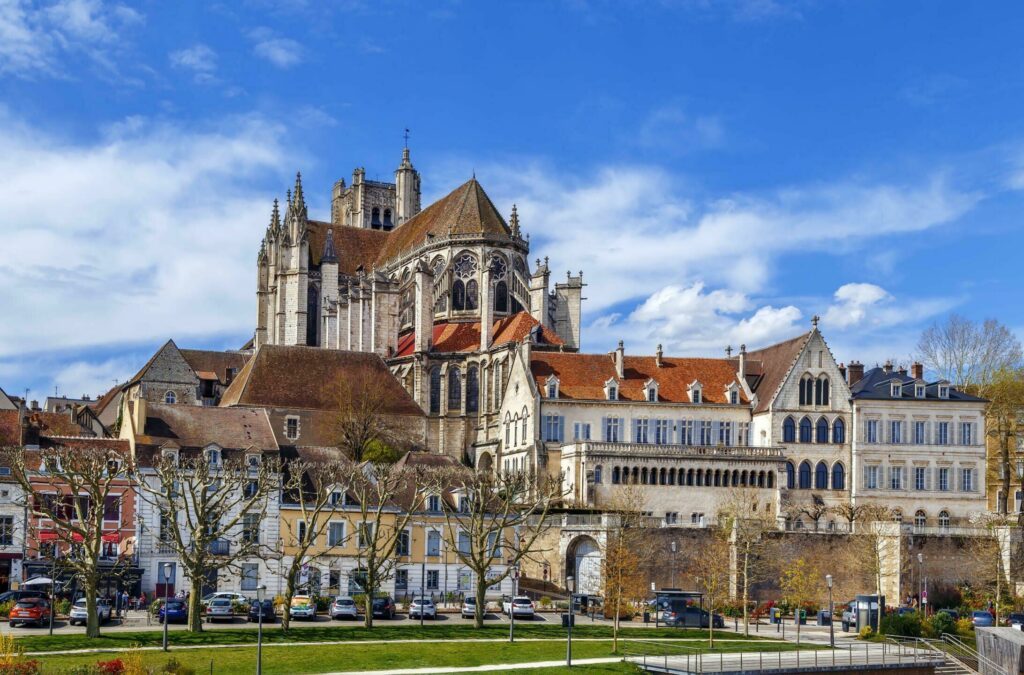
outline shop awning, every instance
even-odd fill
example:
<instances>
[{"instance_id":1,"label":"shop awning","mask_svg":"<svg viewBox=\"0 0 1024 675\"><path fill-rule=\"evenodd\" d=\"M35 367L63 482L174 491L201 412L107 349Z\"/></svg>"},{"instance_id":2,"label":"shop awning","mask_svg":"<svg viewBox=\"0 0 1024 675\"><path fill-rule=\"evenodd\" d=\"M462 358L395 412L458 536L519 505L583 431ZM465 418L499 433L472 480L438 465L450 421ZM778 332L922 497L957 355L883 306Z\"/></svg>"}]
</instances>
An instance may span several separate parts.
<instances>
[{"instance_id":1,"label":"shop awning","mask_svg":"<svg viewBox=\"0 0 1024 675\"><path fill-rule=\"evenodd\" d=\"M120 532L110 532L102 535L102 541L116 543L120 541Z\"/></svg>"}]
</instances>

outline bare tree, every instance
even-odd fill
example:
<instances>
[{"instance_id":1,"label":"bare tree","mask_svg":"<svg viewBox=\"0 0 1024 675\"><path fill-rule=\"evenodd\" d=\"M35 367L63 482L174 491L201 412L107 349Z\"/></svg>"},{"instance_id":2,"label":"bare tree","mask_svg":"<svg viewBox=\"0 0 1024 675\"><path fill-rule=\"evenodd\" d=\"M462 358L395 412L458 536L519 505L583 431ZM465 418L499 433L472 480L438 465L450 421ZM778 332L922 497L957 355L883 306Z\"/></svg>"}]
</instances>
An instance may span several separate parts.
<instances>
[{"instance_id":1,"label":"bare tree","mask_svg":"<svg viewBox=\"0 0 1024 675\"><path fill-rule=\"evenodd\" d=\"M407 420L389 411L393 401L393 382L368 369L354 369L347 377L333 385L336 404L336 429L337 445L353 462L360 463L367 460L380 461L382 455L393 461L412 446Z\"/></svg>"},{"instance_id":2,"label":"bare tree","mask_svg":"<svg viewBox=\"0 0 1024 675\"><path fill-rule=\"evenodd\" d=\"M986 411L986 433L995 445L994 462L989 465L990 479L999 483L1001 489L997 496L996 512L1001 516L1007 516L1010 512L1009 504L1013 493L1013 480L1017 475L1017 464L1024 461L1024 456L1017 441L1024 438L1024 369L996 371L985 393L989 401ZM1024 526L1024 508L1018 515L1018 525ZM1024 491L1024 476L1020 476L1019 490Z\"/></svg>"},{"instance_id":3,"label":"bare tree","mask_svg":"<svg viewBox=\"0 0 1024 675\"><path fill-rule=\"evenodd\" d=\"M476 588L475 627L482 628L486 589L499 584L511 575L523 559L538 553L537 542L552 526L547 517L550 509L564 495L561 477L551 478L526 470L492 472L471 470L459 466L436 473L433 488L442 494L449 494L454 498L442 500L446 527L446 538L460 561L474 573ZM497 572L492 569L495 563L506 563L504 571Z\"/></svg>"},{"instance_id":4,"label":"bare tree","mask_svg":"<svg viewBox=\"0 0 1024 675\"><path fill-rule=\"evenodd\" d=\"M725 534L729 537L735 551L737 583L743 606L743 614L745 635L749 635L750 590L752 585L763 579L764 569L761 563L769 544L765 538L766 533L776 528L771 501L760 502L760 489L739 487L732 490L719 512L721 517L720 522Z\"/></svg>"},{"instance_id":5,"label":"bare tree","mask_svg":"<svg viewBox=\"0 0 1024 675\"><path fill-rule=\"evenodd\" d=\"M952 314L942 323L936 322L924 331L917 342L918 357L927 368L960 389L971 387L982 393L998 371L1019 368L1022 360L1021 344L1012 331L995 319L987 319L980 324L957 314Z\"/></svg>"},{"instance_id":6,"label":"bare tree","mask_svg":"<svg viewBox=\"0 0 1024 675\"><path fill-rule=\"evenodd\" d=\"M642 505L643 497L636 486L631 485L620 489L609 504L612 525L605 530L606 540L602 564L603 570L603 592L606 609L611 610L613 623L613 653L617 653L621 614L637 600L641 600L648 594L643 569L652 556L651 539L643 527Z\"/></svg>"},{"instance_id":7,"label":"bare tree","mask_svg":"<svg viewBox=\"0 0 1024 675\"><path fill-rule=\"evenodd\" d=\"M798 558L784 569L780 581L783 597L786 602L794 607L794 617L797 629L797 644L800 640L800 614L807 602L818 596L817 591L821 581L821 575L818 569L812 565L804 558Z\"/></svg>"},{"instance_id":8,"label":"bare tree","mask_svg":"<svg viewBox=\"0 0 1024 675\"><path fill-rule=\"evenodd\" d=\"M700 551L695 553L689 560L690 571L704 595L708 613L709 647L714 647L714 622L715 610L728 596L730 560L731 556L730 543L723 537L721 532L716 532L704 542Z\"/></svg>"},{"instance_id":9,"label":"bare tree","mask_svg":"<svg viewBox=\"0 0 1024 675\"><path fill-rule=\"evenodd\" d=\"M407 530L417 512L422 488L427 482L427 477L423 472L402 464L364 462L354 471L349 484L349 491L356 504L355 516L360 520L354 524L357 541L356 555L358 582L364 590L365 627L371 628L373 624L372 601L385 582L393 576L398 564L398 553L400 546L409 542Z\"/></svg>"},{"instance_id":10,"label":"bare tree","mask_svg":"<svg viewBox=\"0 0 1024 675\"><path fill-rule=\"evenodd\" d=\"M861 572L867 576L874 587L875 594L882 595L885 579L894 559L898 567L901 563L901 538L898 531L899 525L893 522L893 510L881 504L865 504L862 509L854 531L853 539L858 544L850 550ZM876 631L880 629L880 624L875 626Z\"/></svg>"},{"instance_id":11,"label":"bare tree","mask_svg":"<svg viewBox=\"0 0 1024 675\"><path fill-rule=\"evenodd\" d=\"M345 544L344 537L332 541L329 530L336 506L340 506L348 493L356 467L335 448L304 448L299 451L299 456L288 461L283 469L286 476L282 488L282 500L298 512L298 520L281 518L289 536L285 544L291 549L292 559L286 569L284 606L289 608L296 591L296 584L303 567L334 551ZM289 611L282 614L282 630L287 631L290 623Z\"/></svg>"},{"instance_id":12,"label":"bare tree","mask_svg":"<svg viewBox=\"0 0 1024 675\"><path fill-rule=\"evenodd\" d=\"M159 518L159 531L154 533L162 544L174 551L191 584L188 613L188 627L191 632L202 632L201 596L203 587L210 575L230 571L239 572L240 563L246 559L265 560L273 554L259 535L259 529L279 488L279 461L274 457L216 457L204 451L187 454L182 450L177 453L165 453L151 466L141 466L138 462L132 469L132 477L138 486L137 495Z\"/></svg>"},{"instance_id":13,"label":"bare tree","mask_svg":"<svg viewBox=\"0 0 1024 675\"><path fill-rule=\"evenodd\" d=\"M87 613L86 636L99 637L100 631L96 602L101 570L100 563L103 550L104 514L115 506L120 514L123 494L128 488L126 468L127 458L116 449L98 446L73 447L59 447L40 450L8 449L3 452L3 458L11 471L11 476L27 497L27 505L33 520L45 519L52 522L54 557L62 548L66 553L61 560L62 567L71 571L81 583L85 593Z\"/></svg>"},{"instance_id":14,"label":"bare tree","mask_svg":"<svg viewBox=\"0 0 1024 675\"><path fill-rule=\"evenodd\" d=\"M1009 585L1009 579L1004 566L1003 549L999 534L999 529L1012 527L1014 523L1004 515L994 514L978 514L973 520L975 524L987 531L987 536L973 537L968 538L967 546L971 557L975 562L976 576L983 590L991 594L993 599L995 625L999 626L1001 607L1004 593L1008 591L1012 601L1013 595L1012 585L1008 590L1003 584Z\"/></svg>"},{"instance_id":15,"label":"bare tree","mask_svg":"<svg viewBox=\"0 0 1024 675\"><path fill-rule=\"evenodd\" d=\"M847 532L853 532L854 524L859 518L864 510L864 505L858 505L848 501L844 501L831 507L831 512L846 521L847 525Z\"/></svg>"}]
</instances>

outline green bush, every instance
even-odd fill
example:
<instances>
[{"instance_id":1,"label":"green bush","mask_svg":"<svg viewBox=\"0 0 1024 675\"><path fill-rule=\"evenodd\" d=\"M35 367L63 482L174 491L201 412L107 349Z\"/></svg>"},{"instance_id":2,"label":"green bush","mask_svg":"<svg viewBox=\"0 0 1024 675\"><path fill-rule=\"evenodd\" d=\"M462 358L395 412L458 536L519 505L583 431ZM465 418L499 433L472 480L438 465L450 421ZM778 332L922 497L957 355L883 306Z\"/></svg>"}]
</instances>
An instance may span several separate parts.
<instances>
[{"instance_id":1,"label":"green bush","mask_svg":"<svg viewBox=\"0 0 1024 675\"><path fill-rule=\"evenodd\" d=\"M858 638L862 640L867 640L871 638L874 632L873 628L870 626L865 626L859 630Z\"/></svg>"},{"instance_id":2,"label":"green bush","mask_svg":"<svg viewBox=\"0 0 1024 675\"><path fill-rule=\"evenodd\" d=\"M70 613L71 605L70 600L66 599L58 599L54 605L57 615L61 615L66 616Z\"/></svg>"},{"instance_id":3,"label":"green bush","mask_svg":"<svg viewBox=\"0 0 1024 675\"><path fill-rule=\"evenodd\" d=\"M14 601L9 601L0 603L0 616L5 618L9 616L9 614L15 603Z\"/></svg>"},{"instance_id":4,"label":"green bush","mask_svg":"<svg viewBox=\"0 0 1024 675\"><path fill-rule=\"evenodd\" d=\"M179 663L176 659L172 658L163 666L159 672L171 675L196 675L196 670Z\"/></svg>"},{"instance_id":5,"label":"green bush","mask_svg":"<svg viewBox=\"0 0 1024 675\"><path fill-rule=\"evenodd\" d=\"M328 611L330 605L332 600L329 596L318 596L316 599L316 608L317 612L324 612Z\"/></svg>"},{"instance_id":6,"label":"green bush","mask_svg":"<svg viewBox=\"0 0 1024 675\"><path fill-rule=\"evenodd\" d=\"M882 619L881 626L881 632L886 635L902 636L909 637L922 637L922 622L919 614L915 612L906 614L889 614Z\"/></svg>"},{"instance_id":7,"label":"green bush","mask_svg":"<svg viewBox=\"0 0 1024 675\"><path fill-rule=\"evenodd\" d=\"M249 603L242 601L238 600L234 600L232 603L232 609L234 614L240 614L247 615L249 610Z\"/></svg>"},{"instance_id":8,"label":"green bush","mask_svg":"<svg viewBox=\"0 0 1024 675\"><path fill-rule=\"evenodd\" d=\"M935 637L940 637L944 634L956 634L956 623L952 616L943 612L941 612L934 615L931 619L932 630Z\"/></svg>"},{"instance_id":9,"label":"green bush","mask_svg":"<svg viewBox=\"0 0 1024 675\"><path fill-rule=\"evenodd\" d=\"M972 620L966 617L957 620L955 626L956 633L962 636L970 636L974 629Z\"/></svg>"}]
</instances>

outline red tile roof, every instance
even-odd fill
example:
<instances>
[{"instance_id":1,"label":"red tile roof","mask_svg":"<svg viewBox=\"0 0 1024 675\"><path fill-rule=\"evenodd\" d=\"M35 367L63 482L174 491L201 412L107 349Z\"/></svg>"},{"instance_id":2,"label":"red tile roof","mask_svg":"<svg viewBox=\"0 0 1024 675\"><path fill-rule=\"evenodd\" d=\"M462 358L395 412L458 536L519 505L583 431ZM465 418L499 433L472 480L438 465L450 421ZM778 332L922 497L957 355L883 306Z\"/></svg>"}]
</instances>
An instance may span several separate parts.
<instances>
[{"instance_id":1,"label":"red tile roof","mask_svg":"<svg viewBox=\"0 0 1024 675\"><path fill-rule=\"evenodd\" d=\"M469 352L479 350L481 338L480 333L480 322L458 323L443 323L434 324L430 351L442 353ZM495 321L493 325L491 346L497 346L511 342L524 340L529 336L532 329L540 324L528 312L520 312L514 315ZM403 335L399 338L395 357L412 355L414 349L415 331ZM564 344L563 340L552 331L541 327L539 339L540 344L557 345Z\"/></svg>"},{"instance_id":2,"label":"red tile roof","mask_svg":"<svg viewBox=\"0 0 1024 675\"><path fill-rule=\"evenodd\" d=\"M624 361L624 377L619 380L619 400L645 401L644 385L650 378L658 383L659 400L667 402L690 402L688 386L695 381L701 382L703 400L707 403L727 403L726 386L737 382L734 360L726 359L664 357L659 368L654 357L625 356ZM546 381L551 374L557 376L559 383L559 399L605 400L604 384L617 375L612 355L551 352L536 352L532 355L530 367L539 389L543 390ZM740 400L742 404L750 403L740 389Z\"/></svg>"},{"instance_id":3,"label":"red tile roof","mask_svg":"<svg viewBox=\"0 0 1024 675\"><path fill-rule=\"evenodd\" d=\"M232 368L237 372L241 370L248 359L248 355L238 352L186 349L180 349L181 355L195 372L200 379L216 380L223 384L228 384L228 370Z\"/></svg>"},{"instance_id":4,"label":"red tile roof","mask_svg":"<svg viewBox=\"0 0 1024 675\"><path fill-rule=\"evenodd\" d=\"M0 410L0 447L17 446L21 444L21 428L19 410Z\"/></svg>"},{"instance_id":5,"label":"red tile roof","mask_svg":"<svg viewBox=\"0 0 1024 675\"><path fill-rule=\"evenodd\" d=\"M76 437L86 435L93 435L91 431L85 429L77 423L69 413L43 412L34 412L29 414L29 421L33 424L38 424L40 435L49 437L60 436Z\"/></svg>"},{"instance_id":6,"label":"red tile roof","mask_svg":"<svg viewBox=\"0 0 1024 675\"><path fill-rule=\"evenodd\" d=\"M124 385L121 384L117 384L109 390L101 397L89 405L97 415L101 415L107 407L107 406L111 404L121 391Z\"/></svg>"}]
</instances>

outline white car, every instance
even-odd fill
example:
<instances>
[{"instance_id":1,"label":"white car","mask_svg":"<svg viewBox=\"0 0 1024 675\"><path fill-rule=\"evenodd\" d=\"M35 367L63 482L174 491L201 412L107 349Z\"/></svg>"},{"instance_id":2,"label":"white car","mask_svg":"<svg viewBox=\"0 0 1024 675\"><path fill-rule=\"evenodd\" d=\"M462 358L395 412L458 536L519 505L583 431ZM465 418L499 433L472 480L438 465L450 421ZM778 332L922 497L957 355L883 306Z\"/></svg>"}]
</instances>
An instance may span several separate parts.
<instances>
[{"instance_id":1,"label":"white car","mask_svg":"<svg viewBox=\"0 0 1024 675\"><path fill-rule=\"evenodd\" d=\"M436 619L436 608L433 602L430 598L421 597L417 597L412 600L410 605L408 614L410 618L421 618L421 614L424 619Z\"/></svg>"},{"instance_id":2,"label":"white car","mask_svg":"<svg viewBox=\"0 0 1024 675\"><path fill-rule=\"evenodd\" d=\"M346 619L358 619L358 607L353 598L346 596L338 596L332 603L330 609L330 617L335 620Z\"/></svg>"},{"instance_id":3,"label":"white car","mask_svg":"<svg viewBox=\"0 0 1024 675\"><path fill-rule=\"evenodd\" d=\"M234 613L233 600L226 598L213 598L206 605L206 612L205 614L207 621L211 622L219 620L224 620L231 621L234 617Z\"/></svg>"},{"instance_id":4,"label":"white car","mask_svg":"<svg viewBox=\"0 0 1024 675\"><path fill-rule=\"evenodd\" d=\"M250 601L243 594L236 592L214 592L208 594L202 598L203 604L208 606L213 600L222 599L226 599L235 602L239 602L248 605Z\"/></svg>"},{"instance_id":5,"label":"white car","mask_svg":"<svg viewBox=\"0 0 1024 675\"><path fill-rule=\"evenodd\" d=\"M514 616L517 618L533 618L535 613L533 601L529 597L523 596L517 596L511 599L505 598L502 603L503 613L509 616Z\"/></svg>"},{"instance_id":6,"label":"white car","mask_svg":"<svg viewBox=\"0 0 1024 675\"><path fill-rule=\"evenodd\" d=\"M461 609L461 616L464 618L475 618L475 614L476 600L474 596L468 596L464 598Z\"/></svg>"},{"instance_id":7,"label":"white car","mask_svg":"<svg viewBox=\"0 0 1024 675\"><path fill-rule=\"evenodd\" d=\"M75 601L69 613L69 624L74 625L79 624L84 625L88 622L87 603L87 599L83 597ZM110 620L112 615L112 608L109 602L102 599L97 599L96 606L99 622L103 623Z\"/></svg>"}]
</instances>

